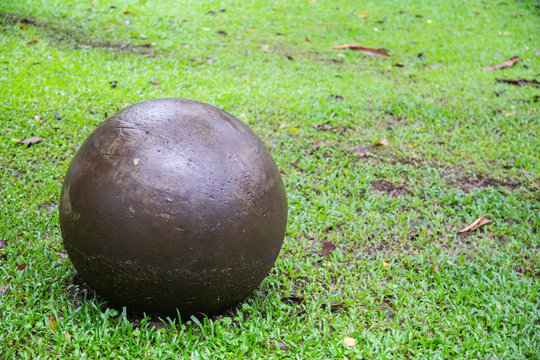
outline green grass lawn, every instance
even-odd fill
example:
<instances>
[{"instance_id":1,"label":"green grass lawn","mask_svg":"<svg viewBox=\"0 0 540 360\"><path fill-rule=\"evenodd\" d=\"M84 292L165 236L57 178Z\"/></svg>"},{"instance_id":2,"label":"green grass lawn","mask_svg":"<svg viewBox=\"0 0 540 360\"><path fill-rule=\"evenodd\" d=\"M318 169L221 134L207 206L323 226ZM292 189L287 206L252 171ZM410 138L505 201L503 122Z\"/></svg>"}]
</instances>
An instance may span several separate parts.
<instances>
[{"instance_id":1,"label":"green grass lawn","mask_svg":"<svg viewBox=\"0 0 540 360\"><path fill-rule=\"evenodd\" d=\"M258 358L339 359L449 359L536 359L540 357L539 237L540 215L540 125L537 86L515 86L495 79L540 79L540 9L536 1L332 1L328 0L262 1L129 1L6 0L0 6L0 359L70 358L227 359ZM58 221L57 204L64 174L76 149L101 121L128 104L159 97L189 98L221 107L249 125L267 144L283 174L289 202L289 222L283 248L273 270L254 294L237 307L210 317L179 319L139 316L117 309L95 295L80 282L64 250ZM332 50L334 46L353 43L389 51L390 57L373 57L351 50ZM462 236L456 233L483 215L493 222ZM512 68L484 71L483 67L499 64L513 56L522 57ZM29 147L17 141L38 136L43 140Z\"/></svg>"}]
</instances>

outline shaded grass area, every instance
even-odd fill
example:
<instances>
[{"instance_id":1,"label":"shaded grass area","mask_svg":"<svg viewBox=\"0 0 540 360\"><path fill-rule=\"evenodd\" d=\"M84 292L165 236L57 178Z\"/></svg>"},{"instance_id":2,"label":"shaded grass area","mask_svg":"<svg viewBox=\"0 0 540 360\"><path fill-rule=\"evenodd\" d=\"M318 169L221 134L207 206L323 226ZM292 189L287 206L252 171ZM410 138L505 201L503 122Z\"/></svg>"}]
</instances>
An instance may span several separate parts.
<instances>
[{"instance_id":1,"label":"shaded grass area","mask_svg":"<svg viewBox=\"0 0 540 360\"><path fill-rule=\"evenodd\" d=\"M86 2L48 1L43 7L23 0L0 5L1 142L0 149L0 290L0 354L5 358L63 357L264 358L537 358L539 351L538 250L540 154L537 88L496 83L496 78L538 79L538 9L533 2L453 2L431 5L418 2L369 2L361 4L319 1L222 3L218 2ZM273 271L251 298L222 314L181 320L135 315L112 307L81 284L63 250L56 207L63 175L77 147L103 119L129 104L155 97L185 97L219 106L250 125L268 145L282 171L288 194L290 219L284 247ZM390 51L391 58L371 58L356 52L331 50L332 46L353 42ZM483 214L495 221L470 234L456 235L458 231ZM516 55L523 58L513 68L491 72L481 70ZM12 140L40 136L44 140L30 147ZM325 242L335 246L328 256L321 256ZM353 348L342 343L345 336L357 340Z\"/></svg>"}]
</instances>

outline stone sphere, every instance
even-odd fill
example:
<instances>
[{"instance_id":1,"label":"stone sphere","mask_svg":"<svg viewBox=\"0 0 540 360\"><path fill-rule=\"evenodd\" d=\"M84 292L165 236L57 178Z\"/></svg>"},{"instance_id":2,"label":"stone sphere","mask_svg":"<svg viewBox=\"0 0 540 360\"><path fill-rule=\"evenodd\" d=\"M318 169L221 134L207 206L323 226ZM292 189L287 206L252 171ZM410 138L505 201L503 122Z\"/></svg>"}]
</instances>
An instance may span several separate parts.
<instances>
[{"instance_id":1,"label":"stone sphere","mask_svg":"<svg viewBox=\"0 0 540 360\"><path fill-rule=\"evenodd\" d=\"M64 245L73 264L87 285L112 303L139 311L164 314L215 313L240 302L254 291L272 268L282 246L287 220L287 200L280 173L271 155L259 138L243 123L228 113L207 104L183 99L154 99L132 105L105 120L86 140L74 156L64 179L59 207L59 216Z\"/></svg>"}]
</instances>

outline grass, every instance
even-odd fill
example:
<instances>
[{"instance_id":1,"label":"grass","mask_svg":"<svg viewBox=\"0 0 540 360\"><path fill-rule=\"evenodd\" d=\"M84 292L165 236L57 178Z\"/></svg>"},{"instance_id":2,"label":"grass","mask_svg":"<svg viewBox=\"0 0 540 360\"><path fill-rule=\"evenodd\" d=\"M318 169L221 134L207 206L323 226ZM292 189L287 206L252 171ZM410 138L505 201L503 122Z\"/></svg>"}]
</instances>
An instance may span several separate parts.
<instances>
[{"instance_id":1,"label":"grass","mask_svg":"<svg viewBox=\"0 0 540 360\"><path fill-rule=\"evenodd\" d=\"M540 159L538 88L497 83L495 78L533 79L539 75L539 9L534 1L461 1L432 3L417 1L253 1L231 2L205 1L19 1L0 3L0 123L0 248L0 358L201 358L401 358L536 359L540 353L539 259ZM283 249L273 271L249 299L223 314L184 320L135 315L112 307L72 278L75 271L63 249L56 207L64 173L77 147L101 121L128 104L159 97L182 97L206 102L228 111L250 125L269 146L283 174L289 201L289 223ZM333 46L353 42L390 51L390 58L373 58L354 51L332 50ZM457 231L483 215L495 221L467 235L457 235ZM498 64L516 54L522 58L513 68L484 72L484 66ZM39 135L44 140L30 147L13 141ZM327 257L320 254L325 241L337 246ZM346 336L356 340L355 347L344 344ZM385 138L389 145L374 146Z\"/></svg>"}]
</instances>

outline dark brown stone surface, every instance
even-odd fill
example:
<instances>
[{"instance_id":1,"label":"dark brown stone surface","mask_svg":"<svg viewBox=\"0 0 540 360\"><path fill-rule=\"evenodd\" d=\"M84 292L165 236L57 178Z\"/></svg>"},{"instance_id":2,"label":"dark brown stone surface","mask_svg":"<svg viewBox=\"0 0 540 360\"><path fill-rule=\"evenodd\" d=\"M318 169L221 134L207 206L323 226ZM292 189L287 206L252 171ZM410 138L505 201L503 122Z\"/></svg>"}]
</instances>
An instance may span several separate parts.
<instances>
[{"instance_id":1,"label":"dark brown stone surface","mask_svg":"<svg viewBox=\"0 0 540 360\"><path fill-rule=\"evenodd\" d=\"M133 105L107 119L88 138L75 155L64 180L59 208L60 222L65 247L74 265L86 283L97 292L114 303L145 311L172 314L178 309L182 314L217 312L240 301L252 293L272 268L282 246L287 218L287 205L285 191L279 171L266 147L248 127L231 115L207 104L181 99L155 99Z\"/></svg>"}]
</instances>

